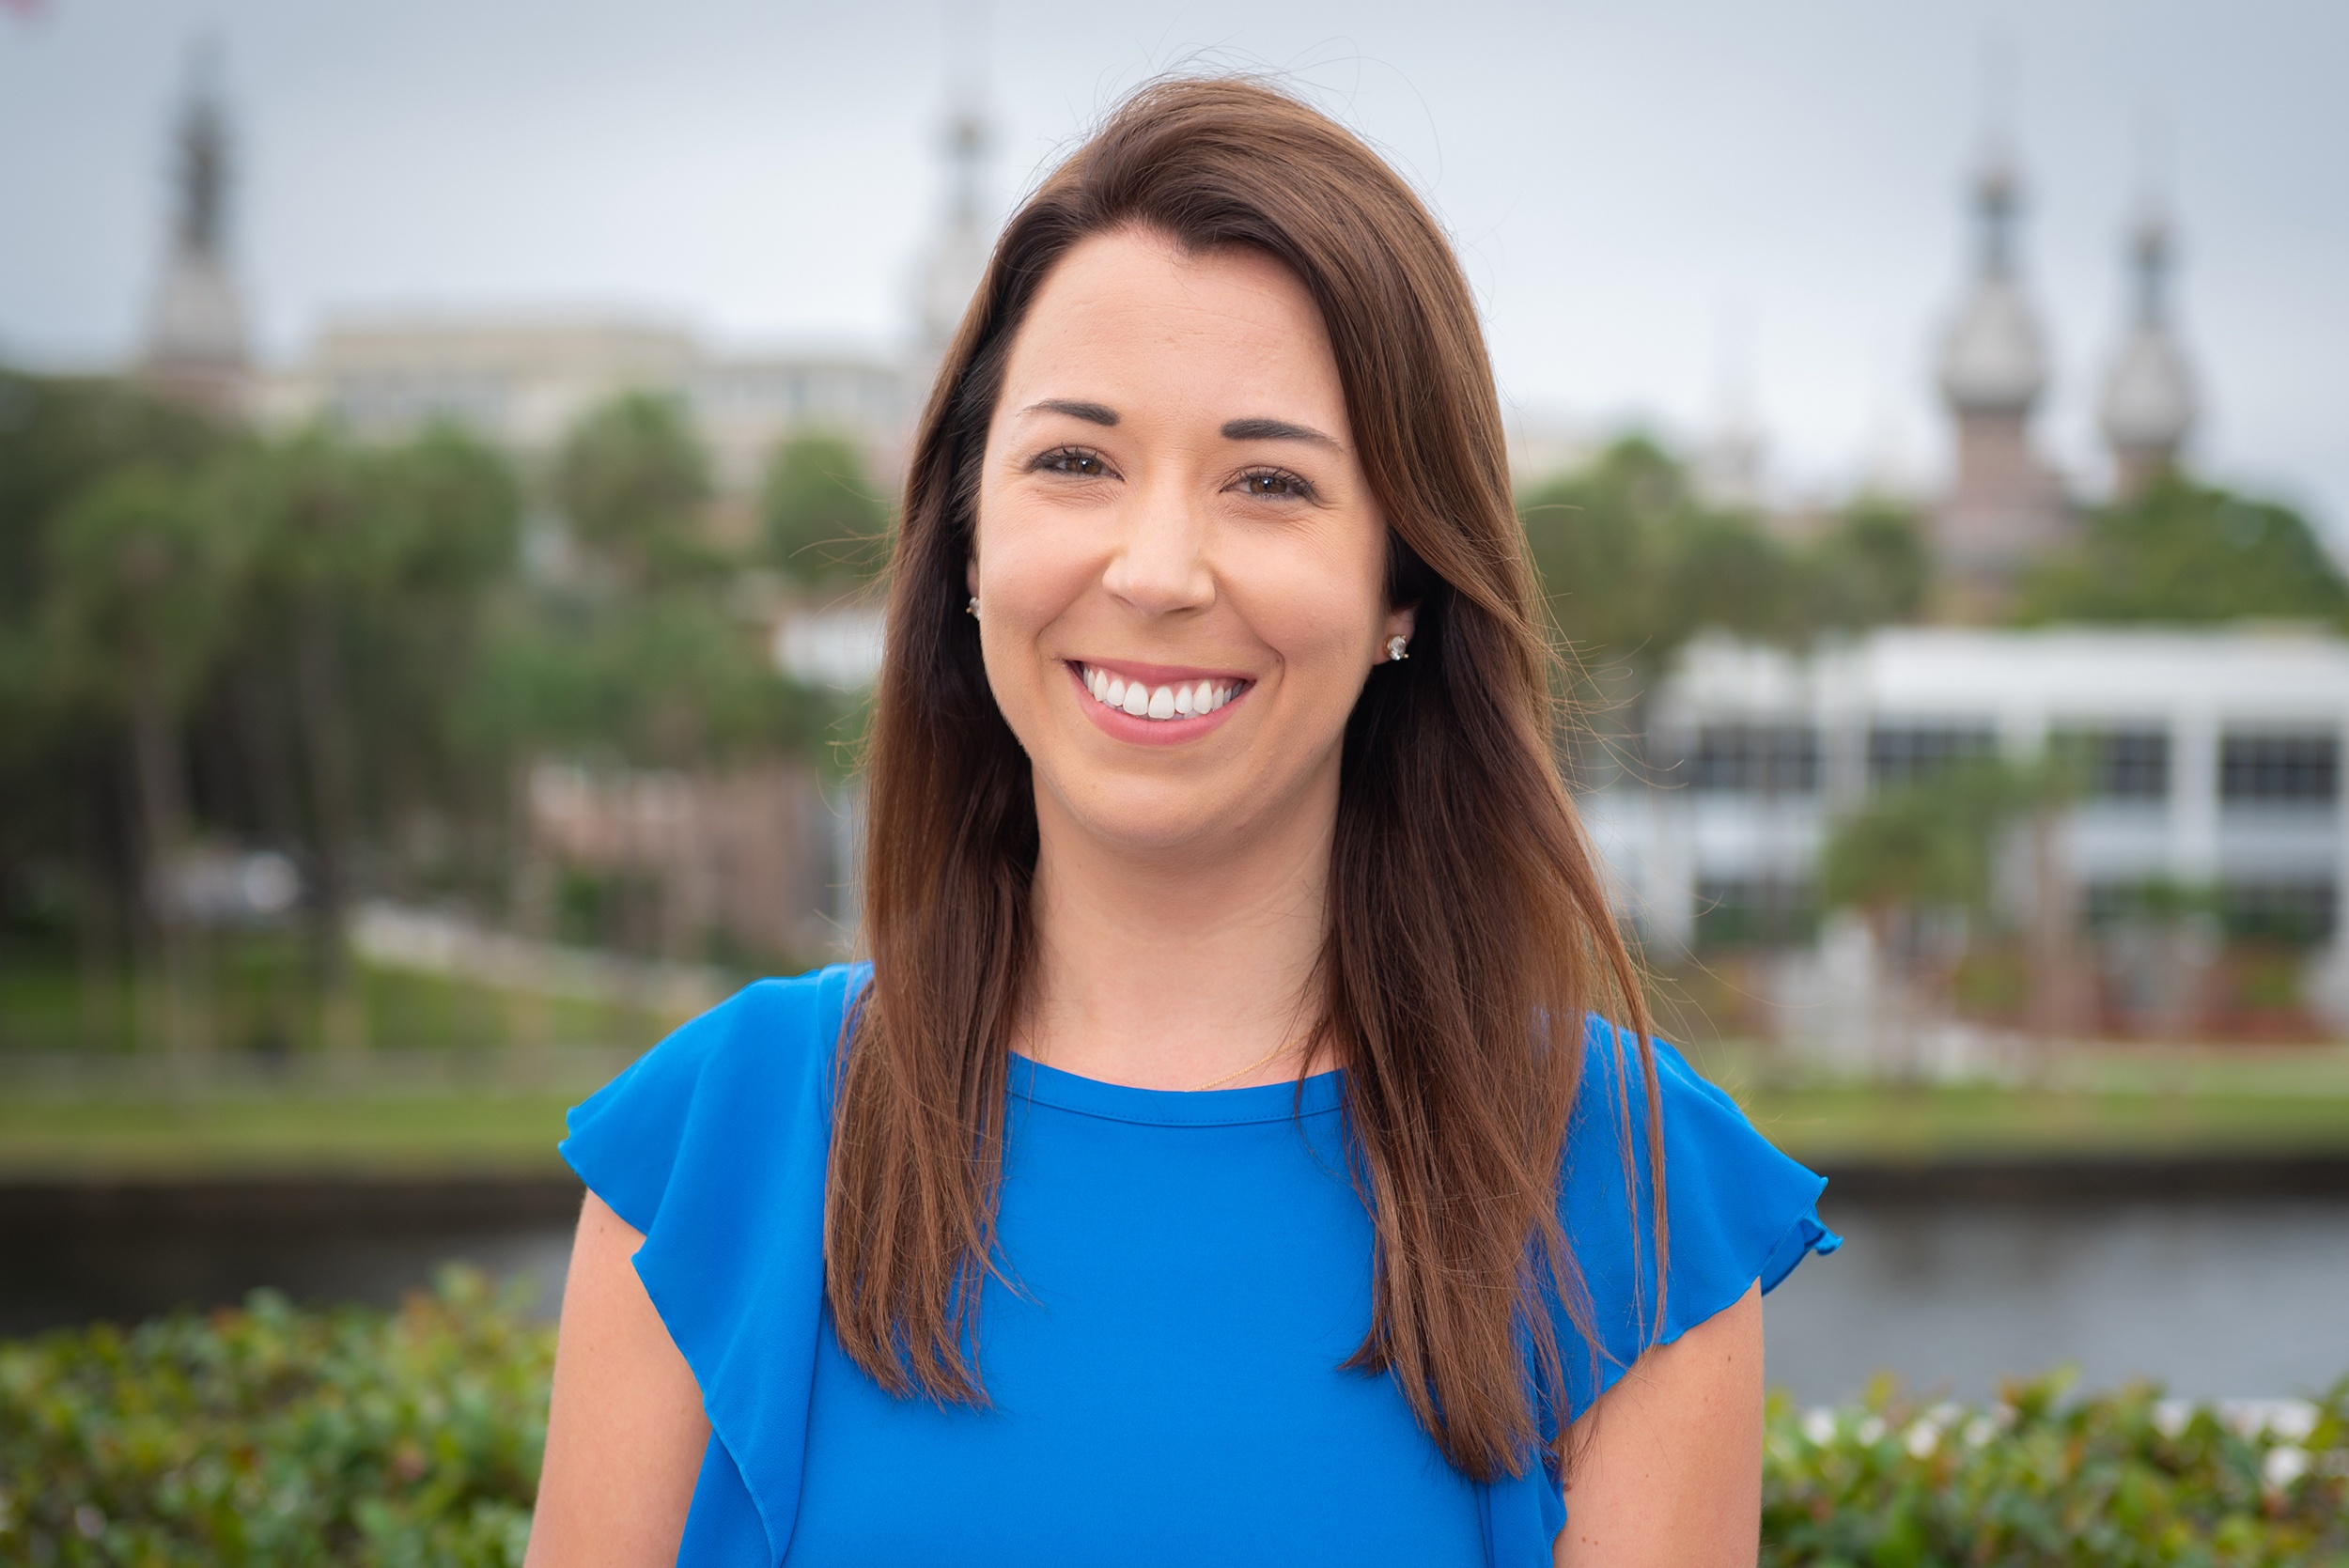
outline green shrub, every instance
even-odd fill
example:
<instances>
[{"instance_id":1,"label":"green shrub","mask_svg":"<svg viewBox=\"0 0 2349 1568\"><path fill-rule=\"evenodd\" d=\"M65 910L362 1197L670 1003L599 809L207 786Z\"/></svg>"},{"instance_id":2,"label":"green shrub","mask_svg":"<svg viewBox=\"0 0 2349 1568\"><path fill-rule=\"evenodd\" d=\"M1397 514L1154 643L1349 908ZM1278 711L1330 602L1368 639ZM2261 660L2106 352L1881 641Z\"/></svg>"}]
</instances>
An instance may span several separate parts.
<instances>
[{"instance_id":1,"label":"green shrub","mask_svg":"<svg viewBox=\"0 0 2349 1568\"><path fill-rule=\"evenodd\" d=\"M265 1292L242 1310L156 1321L125 1332L102 1326L0 1345L0 1564L257 1565L330 1562L394 1567L521 1563L543 1435L553 1333L472 1274L457 1271L398 1311L298 1312ZM1763 1564L1767 1568L2272 1568L2349 1564L2349 1379L2320 1403L2252 1406L2187 1405L2147 1387L2075 1400L2061 1376L2013 1386L1992 1408L1905 1405L1883 1387L1856 1407L1806 1411L1774 1396L1766 1437Z\"/></svg>"},{"instance_id":2,"label":"green shrub","mask_svg":"<svg viewBox=\"0 0 2349 1568\"><path fill-rule=\"evenodd\" d=\"M1859 1408L1802 1412L1774 1395L1766 1445L1765 1568L1950 1568L1975 1564L2042 1568L2300 1568L2349 1564L2349 1379L2319 1404L2290 1401L2211 1406L2166 1399L2150 1385L2073 1401L2061 1374L2012 1385L1993 1408L1903 1405L1882 1386Z\"/></svg>"},{"instance_id":3,"label":"green shrub","mask_svg":"<svg viewBox=\"0 0 2349 1568\"><path fill-rule=\"evenodd\" d=\"M542 1445L553 1332L528 1320L519 1300L495 1298L478 1276L451 1270L433 1296L416 1296L396 1313L358 1308L300 1312L271 1293L257 1293L244 1310L156 1320L124 1331L104 1325L0 1345L0 1563L252 1565L333 1562L397 1568L521 1563Z\"/></svg>"}]
</instances>

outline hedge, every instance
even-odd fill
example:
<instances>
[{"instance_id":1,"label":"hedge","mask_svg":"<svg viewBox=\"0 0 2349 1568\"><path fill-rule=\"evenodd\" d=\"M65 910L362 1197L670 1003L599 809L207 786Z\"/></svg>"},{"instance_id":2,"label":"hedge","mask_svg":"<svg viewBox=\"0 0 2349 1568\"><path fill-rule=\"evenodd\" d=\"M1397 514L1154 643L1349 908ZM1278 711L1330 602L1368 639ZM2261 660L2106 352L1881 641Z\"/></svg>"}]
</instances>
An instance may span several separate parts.
<instances>
[{"instance_id":1,"label":"hedge","mask_svg":"<svg viewBox=\"0 0 2349 1568\"><path fill-rule=\"evenodd\" d=\"M521 1563L542 1438L552 1332L472 1274L457 1271L398 1310L298 1311L265 1292L240 1310L156 1320L125 1331L102 1325L0 1344L0 1563L263 1566L327 1561L390 1567ZM1885 1385L1853 1407L1806 1411L1774 1396L1766 1433L1763 1562L1775 1568L1909 1568L1982 1563L2028 1567L2349 1565L2349 1379L2322 1401L2195 1406L2143 1388L2074 1398L2060 1375L2015 1385L1992 1407L1906 1405Z\"/></svg>"}]
</instances>

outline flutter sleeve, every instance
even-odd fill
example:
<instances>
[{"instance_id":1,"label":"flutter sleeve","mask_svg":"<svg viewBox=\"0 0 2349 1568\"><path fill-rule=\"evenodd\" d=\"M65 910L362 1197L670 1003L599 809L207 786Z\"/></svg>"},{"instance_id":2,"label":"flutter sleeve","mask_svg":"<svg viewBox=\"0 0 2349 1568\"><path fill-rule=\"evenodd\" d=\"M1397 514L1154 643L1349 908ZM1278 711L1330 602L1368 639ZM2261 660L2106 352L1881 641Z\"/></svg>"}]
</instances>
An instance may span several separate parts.
<instances>
[{"instance_id":1,"label":"flutter sleeve","mask_svg":"<svg viewBox=\"0 0 2349 1568\"><path fill-rule=\"evenodd\" d=\"M648 1295L695 1378L712 1429L679 1556L680 1565L780 1561L791 1537L804 1452L807 1409L823 1304L821 1242L830 1114L830 1069L846 1003L863 972L837 967L790 980L760 982L682 1027L571 1112L561 1154L590 1189L645 1238L632 1262Z\"/></svg>"},{"instance_id":2,"label":"flutter sleeve","mask_svg":"<svg viewBox=\"0 0 2349 1568\"><path fill-rule=\"evenodd\" d=\"M1553 1317L1572 1415L1586 1412L1647 1349L1669 1343L1737 1301L1757 1282L1767 1293L1808 1255L1832 1253L1842 1242L1820 1222L1816 1206L1826 1180L1775 1149L1727 1095L1706 1081L1668 1043L1655 1043L1655 1063L1662 1137L1666 1264L1659 1312L1654 1186L1650 1174L1647 1091L1634 1039L1595 1017L1587 1025L1579 1090L1566 1138L1559 1213L1579 1280L1581 1303L1555 1302ZM1557 1480L1536 1467L1523 1479L1494 1489L1494 1561L1514 1568L1546 1564L1567 1511Z\"/></svg>"}]
</instances>

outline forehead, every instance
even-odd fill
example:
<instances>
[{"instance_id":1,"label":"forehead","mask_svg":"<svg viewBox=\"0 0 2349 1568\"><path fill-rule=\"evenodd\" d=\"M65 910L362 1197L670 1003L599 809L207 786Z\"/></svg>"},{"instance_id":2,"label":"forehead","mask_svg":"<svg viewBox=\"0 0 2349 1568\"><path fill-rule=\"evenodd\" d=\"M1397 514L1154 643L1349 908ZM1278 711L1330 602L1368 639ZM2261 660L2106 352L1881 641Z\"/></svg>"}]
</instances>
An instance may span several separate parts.
<instances>
[{"instance_id":1,"label":"forehead","mask_svg":"<svg viewBox=\"0 0 2349 1568\"><path fill-rule=\"evenodd\" d=\"M1237 247L1188 254L1160 236L1128 228L1091 237L1072 247L1056 264L1029 307L1006 365L1005 408L1020 409L1034 396L1087 396L1121 408L1175 397L1235 404L1270 399L1296 411L1307 407L1323 420L1340 417L1344 401L1337 368L1320 312L1299 278L1262 251ZM1279 412L1269 405L1251 412Z\"/></svg>"}]
</instances>

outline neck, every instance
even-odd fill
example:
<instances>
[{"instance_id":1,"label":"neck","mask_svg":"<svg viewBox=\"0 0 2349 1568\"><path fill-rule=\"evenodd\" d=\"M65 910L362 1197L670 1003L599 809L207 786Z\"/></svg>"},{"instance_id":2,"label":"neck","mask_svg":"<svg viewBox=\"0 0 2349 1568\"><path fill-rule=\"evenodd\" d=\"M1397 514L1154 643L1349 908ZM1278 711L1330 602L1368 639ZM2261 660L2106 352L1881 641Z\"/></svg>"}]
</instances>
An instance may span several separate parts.
<instances>
[{"instance_id":1,"label":"neck","mask_svg":"<svg viewBox=\"0 0 2349 1568\"><path fill-rule=\"evenodd\" d=\"M1027 1036L1019 1048L1059 1069L1116 1083L1176 1091L1286 1081L1303 1067L1319 1000L1313 987L1326 924L1326 886L1338 796L1333 768L1287 810L1268 814L1228 843L1136 850L1106 842L1081 824L1043 787L1037 793L1039 841L1034 897L1039 968Z\"/></svg>"}]
</instances>

